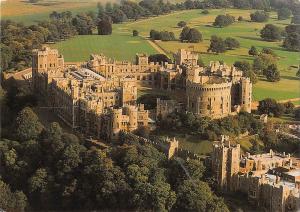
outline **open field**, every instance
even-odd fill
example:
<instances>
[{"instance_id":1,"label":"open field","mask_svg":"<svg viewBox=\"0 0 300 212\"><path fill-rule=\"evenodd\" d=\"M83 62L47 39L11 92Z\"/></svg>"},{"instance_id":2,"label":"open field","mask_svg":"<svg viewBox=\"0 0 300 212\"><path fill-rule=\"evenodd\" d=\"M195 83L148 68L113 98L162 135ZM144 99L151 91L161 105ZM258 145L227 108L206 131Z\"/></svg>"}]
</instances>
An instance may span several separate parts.
<instances>
[{"instance_id":1,"label":"open field","mask_svg":"<svg viewBox=\"0 0 300 212\"><path fill-rule=\"evenodd\" d=\"M97 2L99 2L95 0L91 0L85 1L87 0L46 0L36 3L30 3L26 0L8 0L1 3L1 19L10 19L16 21L22 22L25 24L32 24L37 21L46 20L48 19L49 15L52 11L65 11L70 10L74 14L82 12L93 11L97 12ZM108 1L104 0L104 3Z\"/></svg>"},{"instance_id":2,"label":"open field","mask_svg":"<svg viewBox=\"0 0 300 212\"><path fill-rule=\"evenodd\" d=\"M52 46L59 49L60 53L64 55L66 61L84 61L88 59L90 54L95 53L103 53L107 56L120 60L134 60L136 53L140 53L147 52L148 54L152 54L156 53L155 49L144 39L140 37L133 37L129 35L125 34L118 33L114 33L110 36L86 35L77 36L66 41L60 42Z\"/></svg>"}]
</instances>

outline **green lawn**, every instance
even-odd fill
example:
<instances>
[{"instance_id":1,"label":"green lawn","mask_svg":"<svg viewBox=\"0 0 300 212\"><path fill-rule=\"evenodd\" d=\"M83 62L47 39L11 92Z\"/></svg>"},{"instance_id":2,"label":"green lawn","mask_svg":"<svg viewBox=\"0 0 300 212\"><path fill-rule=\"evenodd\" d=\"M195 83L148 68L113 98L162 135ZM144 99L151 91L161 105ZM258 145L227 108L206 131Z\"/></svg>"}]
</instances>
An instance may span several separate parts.
<instances>
[{"instance_id":1,"label":"green lawn","mask_svg":"<svg viewBox=\"0 0 300 212\"><path fill-rule=\"evenodd\" d=\"M66 61L84 61L88 59L90 54L95 53L103 53L107 56L119 60L134 60L136 53L141 53L145 52L149 54L153 54L156 53L155 49L144 39L140 37L132 37L131 35L118 33L114 33L110 36L88 35L81 35L53 45L52 48L57 48L64 57Z\"/></svg>"},{"instance_id":2,"label":"green lawn","mask_svg":"<svg viewBox=\"0 0 300 212\"><path fill-rule=\"evenodd\" d=\"M197 137L199 136L185 134L181 132L167 131L161 131L157 132L154 132L158 135L163 137L167 137L168 136L169 138L176 137L176 138L179 142L179 148L180 148L191 151L192 152L201 155L205 155L211 152L212 150L212 142L207 140L202 140Z\"/></svg>"}]
</instances>

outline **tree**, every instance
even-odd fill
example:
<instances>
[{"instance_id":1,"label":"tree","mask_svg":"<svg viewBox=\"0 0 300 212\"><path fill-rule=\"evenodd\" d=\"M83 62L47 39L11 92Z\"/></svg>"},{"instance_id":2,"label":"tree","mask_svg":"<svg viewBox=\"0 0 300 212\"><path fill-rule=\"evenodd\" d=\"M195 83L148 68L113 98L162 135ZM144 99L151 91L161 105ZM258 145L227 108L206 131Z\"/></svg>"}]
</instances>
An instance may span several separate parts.
<instances>
[{"instance_id":1,"label":"tree","mask_svg":"<svg viewBox=\"0 0 300 212\"><path fill-rule=\"evenodd\" d=\"M204 10L200 13L207 15L205 14L209 14L209 11L205 9L206 10Z\"/></svg>"},{"instance_id":2,"label":"tree","mask_svg":"<svg viewBox=\"0 0 300 212\"><path fill-rule=\"evenodd\" d=\"M78 14L77 16L72 19L72 23L75 27L79 35L88 35L93 33L93 29L95 28L94 20L89 16L86 14Z\"/></svg>"},{"instance_id":3,"label":"tree","mask_svg":"<svg viewBox=\"0 0 300 212\"><path fill-rule=\"evenodd\" d=\"M194 180L190 179L191 180L184 180L182 184L178 186L177 200L175 206L177 210L182 211L209 211L209 209L213 204L214 196L211 191L207 183L198 180ZM227 207L225 206L225 210L223 211L228 211Z\"/></svg>"},{"instance_id":4,"label":"tree","mask_svg":"<svg viewBox=\"0 0 300 212\"><path fill-rule=\"evenodd\" d=\"M283 46L287 49L291 51L300 51L300 25L290 25L285 28L286 34L287 34L283 43Z\"/></svg>"},{"instance_id":5,"label":"tree","mask_svg":"<svg viewBox=\"0 0 300 212\"><path fill-rule=\"evenodd\" d=\"M294 111L295 105L290 101L287 102L283 104L285 108L285 112L286 114L290 114Z\"/></svg>"},{"instance_id":6,"label":"tree","mask_svg":"<svg viewBox=\"0 0 300 212\"><path fill-rule=\"evenodd\" d=\"M102 19L105 15L105 10L101 2L99 2L97 3L98 13L98 18Z\"/></svg>"},{"instance_id":7,"label":"tree","mask_svg":"<svg viewBox=\"0 0 300 212\"><path fill-rule=\"evenodd\" d=\"M299 65L298 70L296 74L296 76L300 78L300 67Z\"/></svg>"},{"instance_id":8,"label":"tree","mask_svg":"<svg viewBox=\"0 0 300 212\"><path fill-rule=\"evenodd\" d=\"M167 63L171 63L172 61L164 54L153 54L148 57L149 62L159 63L161 64L167 62Z\"/></svg>"},{"instance_id":9,"label":"tree","mask_svg":"<svg viewBox=\"0 0 300 212\"><path fill-rule=\"evenodd\" d=\"M106 16L104 17L99 21L98 26L98 34L101 35L108 35L112 34L112 22L110 17Z\"/></svg>"},{"instance_id":10,"label":"tree","mask_svg":"<svg viewBox=\"0 0 300 212\"><path fill-rule=\"evenodd\" d=\"M116 8L114 9L113 10L110 16L112 20L113 23L121 23L125 21L127 21L127 17L125 13L123 12L124 11L118 8Z\"/></svg>"},{"instance_id":11,"label":"tree","mask_svg":"<svg viewBox=\"0 0 300 212\"><path fill-rule=\"evenodd\" d=\"M185 21L181 21L177 23L177 26L181 28L185 27L187 24Z\"/></svg>"},{"instance_id":12,"label":"tree","mask_svg":"<svg viewBox=\"0 0 300 212\"><path fill-rule=\"evenodd\" d=\"M253 64L253 68L255 71L255 72L260 74L261 73L265 70L267 69L267 67L273 64L275 64L277 63L277 59L272 55L268 54L260 54L259 56L254 59Z\"/></svg>"},{"instance_id":13,"label":"tree","mask_svg":"<svg viewBox=\"0 0 300 212\"><path fill-rule=\"evenodd\" d=\"M251 66L249 62L247 61L236 61L234 64L234 66L245 73L245 72L249 72L251 70Z\"/></svg>"},{"instance_id":14,"label":"tree","mask_svg":"<svg viewBox=\"0 0 300 212\"><path fill-rule=\"evenodd\" d=\"M266 48L264 47L261 52L261 54L268 54L274 56L272 57L276 57L277 56L275 52L271 49L270 48Z\"/></svg>"},{"instance_id":15,"label":"tree","mask_svg":"<svg viewBox=\"0 0 300 212\"><path fill-rule=\"evenodd\" d=\"M8 185L1 180L0 181L0 206L2 210L9 211L24 211L28 204L27 202L27 198L23 192L18 191L12 192L9 185Z\"/></svg>"},{"instance_id":16,"label":"tree","mask_svg":"<svg viewBox=\"0 0 300 212\"><path fill-rule=\"evenodd\" d=\"M235 21L235 18L234 17L227 14L228 15L218 15L215 19L214 24L213 22L213 26L222 27L220 28L227 26L231 24Z\"/></svg>"},{"instance_id":17,"label":"tree","mask_svg":"<svg viewBox=\"0 0 300 212\"><path fill-rule=\"evenodd\" d=\"M217 53L221 53L226 51L226 47L225 43L221 37L218 37L214 35L212 37L211 35L210 43L210 47L209 45L208 51L211 51Z\"/></svg>"},{"instance_id":18,"label":"tree","mask_svg":"<svg viewBox=\"0 0 300 212\"><path fill-rule=\"evenodd\" d=\"M298 109L295 109L294 114L295 119L298 121L300 121L300 108L296 108Z\"/></svg>"},{"instance_id":19,"label":"tree","mask_svg":"<svg viewBox=\"0 0 300 212\"><path fill-rule=\"evenodd\" d=\"M275 115L273 116L277 117L281 116L284 112L284 106L276 101L276 100L270 98L266 98L266 99L259 101L258 110L259 113L262 114Z\"/></svg>"},{"instance_id":20,"label":"tree","mask_svg":"<svg viewBox=\"0 0 300 212\"><path fill-rule=\"evenodd\" d=\"M276 64L271 64L273 65L268 66L266 70L264 70L265 75L268 80L272 82L275 82L280 80L280 73L278 69Z\"/></svg>"},{"instance_id":21,"label":"tree","mask_svg":"<svg viewBox=\"0 0 300 212\"><path fill-rule=\"evenodd\" d=\"M15 123L15 131L17 138L21 141L33 139L36 139L41 132L43 127L42 128L42 124L39 121L37 115L33 112L31 108L27 107L25 107L22 111L21 110L17 116Z\"/></svg>"},{"instance_id":22,"label":"tree","mask_svg":"<svg viewBox=\"0 0 300 212\"><path fill-rule=\"evenodd\" d=\"M137 30L133 30L132 33L134 37L139 35L139 32Z\"/></svg>"},{"instance_id":23,"label":"tree","mask_svg":"<svg viewBox=\"0 0 300 212\"><path fill-rule=\"evenodd\" d=\"M190 30L191 29L187 26L185 26L182 30L181 34L180 35L180 39L182 43L184 41L187 40L187 36Z\"/></svg>"},{"instance_id":24,"label":"tree","mask_svg":"<svg viewBox=\"0 0 300 212\"><path fill-rule=\"evenodd\" d=\"M197 29L193 28L191 28L187 35L187 38L188 42L195 43L200 43L198 42L202 41L202 35Z\"/></svg>"},{"instance_id":25,"label":"tree","mask_svg":"<svg viewBox=\"0 0 300 212\"><path fill-rule=\"evenodd\" d=\"M251 13L250 16L251 20L255 22L266 22L268 20L269 16L269 14L267 12L263 11L256 11L255 13Z\"/></svg>"},{"instance_id":26,"label":"tree","mask_svg":"<svg viewBox=\"0 0 300 212\"><path fill-rule=\"evenodd\" d=\"M258 52L255 46L251 46L251 47L248 52L249 55L256 56L258 55Z\"/></svg>"},{"instance_id":27,"label":"tree","mask_svg":"<svg viewBox=\"0 0 300 212\"><path fill-rule=\"evenodd\" d=\"M239 16L238 19L238 21L243 21L245 19L241 16Z\"/></svg>"},{"instance_id":28,"label":"tree","mask_svg":"<svg viewBox=\"0 0 300 212\"><path fill-rule=\"evenodd\" d=\"M230 50L235 49L240 47L240 44L236 39L229 37L224 40L226 48Z\"/></svg>"},{"instance_id":29,"label":"tree","mask_svg":"<svg viewBox=\"0 0 300 212\"><path fill-rule=\"evenodd\" d=\"M272 24L266 24L264 28L261 30L260 35L261 33L261 38L262 38L267 41L272 41L281 40L281 36L282 32L280 28Z\"/></svg>"},{"instance_id":30,"label":"tree","mask_svg":"<svg viewBox=\"0 0 300 212\"><path fill-rule=\"evenodd\" d=\"M286 8L287 7L283 7L277 10L277 12L278 20L284 20L290 18L291 14L291 13L290 9Z\"/></svg>"}]
</instances>

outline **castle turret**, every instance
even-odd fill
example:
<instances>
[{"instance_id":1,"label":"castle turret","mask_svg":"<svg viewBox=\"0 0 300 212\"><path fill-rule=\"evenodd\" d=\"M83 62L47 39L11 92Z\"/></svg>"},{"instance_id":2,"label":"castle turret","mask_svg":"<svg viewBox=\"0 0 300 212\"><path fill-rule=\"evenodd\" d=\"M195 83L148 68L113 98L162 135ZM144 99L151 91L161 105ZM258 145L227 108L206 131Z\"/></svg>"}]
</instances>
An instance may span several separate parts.
<instances>
[{"instance_id":1,"label":"castle turret","mask_svg":"<svg viewBox=\"0 0 300 212\"><path fill-rule=\"evenodd\" d=\"M232 190L233 184L232 180L233 176L239 172L240 146L239 144L235 145L230 145L230 142L226 141L228 142L220 141L222 142L218 142L213 145L212 162L212 170L215 176L218 183L219 188L225 190Z\"/></svg>"},{"instance_id":2,"label":"castle turret","mask_svg":"<svg viewBox=\"0 0 300 212\"><path fill-rule=\"evenodd\" d=\"M50 49L50 47L48 47L44 46L41 50L35 49L32 54L32 71L33 83L33 87L35 91L41 94L46 94L48 87L49 82L48 81L47 74L48 70L60 68L64 66L64 60L62 56L58 54L58 50L54 49Z\"/></svg>"},{"instance_id":3,"label":"castle turret","mask_svg":"<svg viewBox=\"0 0 300 212\"><path fill-rule=\"evenodd\" d=\"M252 94L252 84L249 78L242 78L240 84L240 103L242 110L247 112L250 113L251 113Z\"/></svg>"}]
</instances>

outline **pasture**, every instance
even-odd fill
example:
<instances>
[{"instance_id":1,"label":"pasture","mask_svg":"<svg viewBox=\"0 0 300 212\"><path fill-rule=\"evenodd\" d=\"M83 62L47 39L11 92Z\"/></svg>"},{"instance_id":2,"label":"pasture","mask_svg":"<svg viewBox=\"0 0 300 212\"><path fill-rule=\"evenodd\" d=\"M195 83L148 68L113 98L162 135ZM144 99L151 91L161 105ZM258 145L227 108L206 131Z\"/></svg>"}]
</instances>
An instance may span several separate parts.
<instances>
[{"instance_id":1,"label":"pasture","mask_svg":"<svg viewBox=\"0 0 300 212\"><path fill-rule=\"evenodd\" d=\"M74 14L91 11L97 11L97 2L99 1L93 0L88 1L84 0L45 0L35 3L31 3L27 0L9 0L1 2L1 19L8 19L26 24L26 25L33 24L38 21L45 20L49 19L49 14L53 11L60 11L60 12L69 10ZM106 0L100 2L106 2Z\"/></svg>"},{"instance_id":2,"label":"pasture","mask_svg":"<svg viewBox=\"0 0 300 212\"><path fill-rule=\"evenodd\" d=\"M57 43L51 46L54 48L57 48L64 57L66 61L86 61L92 53L96 54L103 53L107 56L119 60L127 60L131 61L135 60L136 53L140 53L147 52L148 54L152 54L156 53L155 49L144 39L140 37L133 37L129 35L117 33L113 33L112 35L108 36L89 35L85 35L77 36L68 40Z\"/></svg>"}]
</instances>

